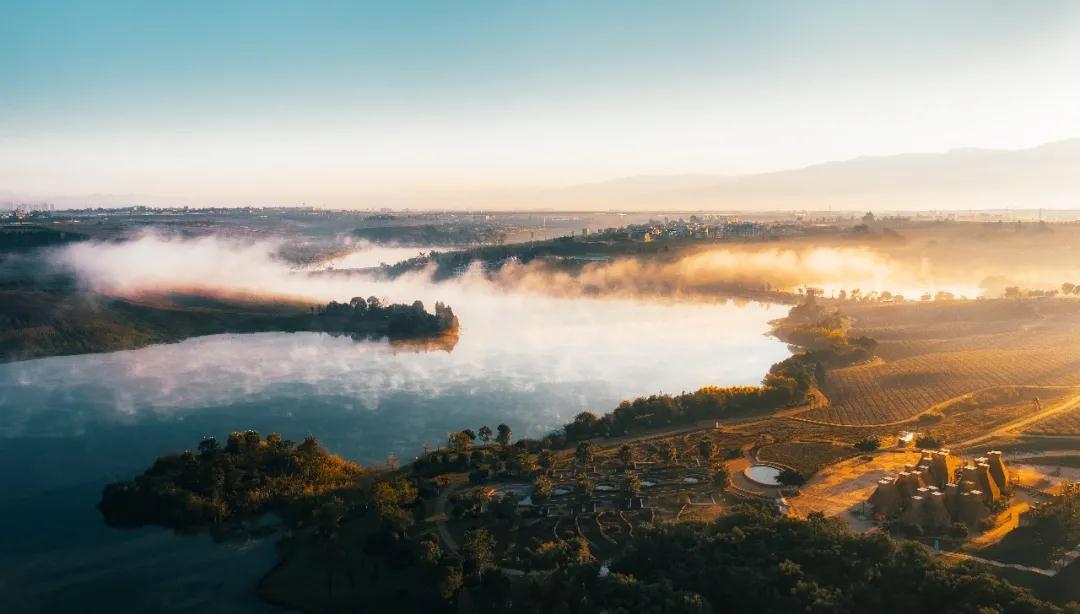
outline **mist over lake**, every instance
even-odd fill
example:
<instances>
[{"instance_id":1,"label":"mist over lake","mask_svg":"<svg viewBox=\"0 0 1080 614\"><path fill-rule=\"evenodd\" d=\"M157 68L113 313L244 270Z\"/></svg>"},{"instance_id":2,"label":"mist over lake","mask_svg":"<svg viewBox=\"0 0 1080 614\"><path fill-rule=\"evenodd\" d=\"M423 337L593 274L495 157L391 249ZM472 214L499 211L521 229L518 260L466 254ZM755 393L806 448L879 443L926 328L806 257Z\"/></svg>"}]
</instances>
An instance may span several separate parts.
<instances>
[{"instance_id":1,"label":"mist over lake","mask_svg":"<svg viewBox=\"0 0 1080 614\"><path fill-rule=\"evenodd\" d=\"M499 292L492 285L418 284L414 280L405 287L367 284L364 294L413 294L427 301L446 300L461 319L460 338L451 350L427 349L313 333L275 333L211 336L124 352L50 358L0 365L0 511L8 520L0 530L5 549L0 556L0 577L9 582L7 599L34 612L58 609L65 596L94 593L94 576L71 573L87 565L113 567L111 578L126 578L125 586L144 585L146 599L169 594L170 564L225 578L217 592L191 594L177 604L146 602L143 606L181 611L211 602L263 607L250 601L250 577L228 579L238 557L271 558L272 547L262 543L222 550L203 539L187 542L158 529L107 530L94 507L105 483L139 473L163 452L193 447L202 437L251 428L297 440L313 433L333 452L362 463L383 462L389 454L409 460L426 444L442 445L448 431L507 423L516 437L545 435L583 410L605 413L626 397L696 389L704 385L757 384L771 364L789 355L785 344L766 336L769 320L782 316L787 308L753 303L665 303L624 300L552 298L529 293ZM128 558L148 551L170 551L182 543L186 556L163 557L152 574ZM34 556L44 568L15 567ZM256 578L261 565L245 563L245 569Z\"/></svg>"}]
</instances>

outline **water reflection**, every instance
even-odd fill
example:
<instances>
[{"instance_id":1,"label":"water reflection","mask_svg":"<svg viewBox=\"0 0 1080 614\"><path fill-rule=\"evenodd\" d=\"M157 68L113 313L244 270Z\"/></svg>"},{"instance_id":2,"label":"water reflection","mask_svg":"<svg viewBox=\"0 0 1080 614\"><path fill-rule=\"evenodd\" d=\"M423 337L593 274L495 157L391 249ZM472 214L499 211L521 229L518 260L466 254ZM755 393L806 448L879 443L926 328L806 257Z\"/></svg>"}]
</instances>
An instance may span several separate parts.
<instances>
[{"instance_id":1,"label":"water reflection","mask_svg":"<svg viewBox=\"0 0 1080 614\"><path fill-rule=\"evenodd\" d=\"M345 255L334 258L319 264L317 268L348 269L362 269L378 267L383 264L391 265L409 259L435 251L448 251L460 248L423 247L414 247L384 246L369 244Z\"/></svg>"},{"instance_id":2,"label":"water reflection","mask_svg":"<svg viewBox=\"0 0 1080 614\"><path fill-rule=\"evenodd\" d=\"M607 411L623 398L660 391L677 392L711 384L756 383L770 364L787 355L784 344L764 336L768 320L781 316L784 308L758 305L664 304L615 300L573 300L453 287L423 288L425 300L447 299L463 321L460 337L451 351L310 333L213 336L126 352L54 358L0 365L0 517L0 588L19 586L0 601L19 595L18 609L48 611L65 609L48 595L69 599L85 591L102 598L97 585L122 589L147 603L180 587L158 575L136 572L150 542L162 552L156 564L190 574L202 568L205 582L237 566L261 568L249 551L220 551L149 529L137 532L105 529L94 508L102 484L141 471L162 451L190 447L203 436L250 428L298 439L309 433L319 436L331 450L362 462L382 461L390 453L409 459L423 443L440 444L450 430L506 422L517 436L542 435L584 409ZM216 600L254 608L242 581L226 584ZM86 567L101 567L101 578L75 574ZM169 607L177 611L200 609L179 599ZM164 556L178 547L186 555L177 559ZM57 586L56 577L73 578Z\"/></svg>"}]
</instances>

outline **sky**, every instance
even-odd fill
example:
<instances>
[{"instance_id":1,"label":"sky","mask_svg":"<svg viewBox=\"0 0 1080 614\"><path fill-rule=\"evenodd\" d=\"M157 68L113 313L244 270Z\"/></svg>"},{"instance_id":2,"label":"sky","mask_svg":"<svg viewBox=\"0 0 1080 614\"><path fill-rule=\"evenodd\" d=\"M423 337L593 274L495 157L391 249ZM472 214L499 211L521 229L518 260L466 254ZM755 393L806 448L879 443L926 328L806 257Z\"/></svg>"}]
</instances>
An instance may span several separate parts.
<instances>
[{"instance_id":1,"label":"sky","mask_svg":"<svg viewBox=\"0 0 1080 614\"><path fill-rule=\"evenodd\" d=\"M942 151L959 147L1023 148L1080 135L1080 2L921 1L881 2L647 2L621 1L377 2L199 2L0 0L0 193L30 198L117 196L150 204L235 204L304 203L348 207L368 195L546 188L634 175L764 172L859 156Z\"/></svg>"}]
</instances>

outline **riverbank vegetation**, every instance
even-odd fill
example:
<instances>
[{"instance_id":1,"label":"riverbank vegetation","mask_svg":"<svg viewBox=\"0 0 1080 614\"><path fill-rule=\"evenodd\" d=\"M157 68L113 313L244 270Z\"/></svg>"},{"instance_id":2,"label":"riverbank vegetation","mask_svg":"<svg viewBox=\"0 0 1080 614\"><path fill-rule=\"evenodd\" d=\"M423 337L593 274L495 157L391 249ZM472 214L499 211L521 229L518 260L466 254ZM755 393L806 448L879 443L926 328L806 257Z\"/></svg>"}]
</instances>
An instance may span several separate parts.
<instances>
[{"instance_id":1,"label":"riverbank vegetation","mask_svg":"<svg viewBox=\"0 0 1080 614\"><path fill-rule=\"evenodd\" d=\"M850 340L847 335L848 321L836 311L829 312L817 303L814 294L810 294L803 303L792 308L788 317L774 322L774 335L792 344L796 354L771 366L760 386L704 387L694 392L675 395L655 395L624 401L612 412L600 416L584 411L562 428L567 443L599 436L622 435L675 425L751 415L806 403L812 387L822 385L826 376L826 369L868 360L876 342L865 336Z\"/></svg>"},{"instance_id":2,"label":"riverbank vegetation","mask_svg":"<svg viewBox=\"0 0 1080 614\"><path fill-rule=\"evenodd\" d=\"M221 297L191 294L174 294L150 296L135 300L72 290L18 289L0 289L0 362L49 356L127 350L159 343L170 343L193 337L226 333L291 332L323 332L364 337L402 339L456 334L459 321L449 306L437 303L433 314L427 311L420 301L410 304L384 304L377 298L354 298L348 303L331 302L326 305L312 306L295 301L262 297Z\"/></svg>"}]
</instances>

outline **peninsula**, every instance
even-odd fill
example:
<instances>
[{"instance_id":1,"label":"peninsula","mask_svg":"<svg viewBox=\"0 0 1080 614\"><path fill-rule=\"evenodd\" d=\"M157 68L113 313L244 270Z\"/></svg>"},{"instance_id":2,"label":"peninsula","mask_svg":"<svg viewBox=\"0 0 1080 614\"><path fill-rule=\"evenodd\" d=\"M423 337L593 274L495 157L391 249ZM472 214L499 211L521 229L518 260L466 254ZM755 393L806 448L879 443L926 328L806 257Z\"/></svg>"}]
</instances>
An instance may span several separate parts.
<instances>
[{"instance_id":1,"label":"peninsula","mask_svg":"<svg viewBox=\"0 0 1080 614\"><path fill-rule=\"evenodd\" d=\"M0 310L4 315L0 325L0 363L49 356L129 350L154 344L178 342L188 338L226 333L291 332L321 332L365 338L416 339L457 335L458 320L449 306L437 302L433 314L419 300L411 304L385 304L377 297L353 298L349 302L312 305L289 299L217 297L198 294L171 293L145 296L139 300L65 289L16 288L0 290Z\"/></svg>"}]
</instances>

